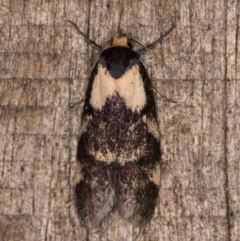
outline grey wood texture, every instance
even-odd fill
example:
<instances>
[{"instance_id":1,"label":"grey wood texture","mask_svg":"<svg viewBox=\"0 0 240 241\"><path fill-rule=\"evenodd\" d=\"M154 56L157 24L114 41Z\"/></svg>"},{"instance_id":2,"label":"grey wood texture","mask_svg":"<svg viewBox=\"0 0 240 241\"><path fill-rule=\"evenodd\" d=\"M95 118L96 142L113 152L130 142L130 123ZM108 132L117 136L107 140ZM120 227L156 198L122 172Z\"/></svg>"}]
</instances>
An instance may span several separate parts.
<instances>
[{"instance_id":1,"label":"grey wood texture","mask_svg":"<svg viewBox=\"0 0 240 241\"><path fill-rule=\"evenodd\" d=\"M66 20L71 20L77 24L82 31L99 44L103 45L120 29L124 30L128 35L145 45L155 40L175 22L177 26L174 30L163 42L141 57L155 88L161 94L178 102L172 103L156 95L161 133L161 146L163 153L162 180L158 206L155 215L138 240L184 241L203 240L240 241L240 65L240 1L234 0L118 0L78 0L41 1L33 0L1 0L0 6L0 239L4 241L52 241L85 240L86 232L80 225L73 206L73 191L76 161L77 139L81 122L81 114L85 90L92 67L99 55L94 48L87 43ZM89 240L133 240L139 231L113 212L103 223L99 230L91 232Z\"/></svg>"}]
</instances>

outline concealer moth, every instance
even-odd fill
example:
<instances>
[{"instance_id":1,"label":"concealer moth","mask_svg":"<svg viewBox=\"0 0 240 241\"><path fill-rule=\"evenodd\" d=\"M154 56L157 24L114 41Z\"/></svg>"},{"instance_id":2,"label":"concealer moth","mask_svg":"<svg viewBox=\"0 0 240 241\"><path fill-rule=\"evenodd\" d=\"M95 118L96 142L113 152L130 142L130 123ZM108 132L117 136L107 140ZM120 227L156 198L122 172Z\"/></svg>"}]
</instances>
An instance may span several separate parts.
<instances>
[{"instance_id":1,"label":"concealer moth","mask_svg":"<svg viewBox=\"0 0 240 241\"><path fill-rule=\"evenodd\" d=\"M118 210L123 219L129 220L134 226L143 227L152 218L158 198L161 170L161 162L160 139L155 101L151 81L143 64L139 59L140 54L159 42L176 27L172 26L166 33L153 43L141 48L137 51L133 51L129 39L124 35L119 33L114 36L109 47L102 51L99 59L92 70L86 92L77 152L77 177L75 191L76 208L82 226L89 230L98 226L105 217L114 209ZM100 49L102 48L84 35L73 22L70 21L80 34L86 38L89 43Z\"/></svg>"}]
</instances>

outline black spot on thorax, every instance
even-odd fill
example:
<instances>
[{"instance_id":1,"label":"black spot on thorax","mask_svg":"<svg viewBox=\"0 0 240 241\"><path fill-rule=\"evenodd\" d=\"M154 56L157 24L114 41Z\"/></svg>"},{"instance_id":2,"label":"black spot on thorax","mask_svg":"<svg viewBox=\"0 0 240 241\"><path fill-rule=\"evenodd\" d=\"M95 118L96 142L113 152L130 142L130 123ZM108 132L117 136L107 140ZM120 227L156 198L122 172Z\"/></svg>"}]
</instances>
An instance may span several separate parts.
<instances>
[{"instance_id":1,"label":"black spot on thorax","mask_svg":"<svg viewBox=\"0 0 240 241\"><path fill-rule=\"evenodd\" d=\"M121 46L117 47L112 47L107 49L102 52L99 62L104 68L105 66L113 78L117 79L121 77L126 71L139 62L139 57L137 53L130 49L126 47L122 47Z\"/></svg>"}]
</instances>

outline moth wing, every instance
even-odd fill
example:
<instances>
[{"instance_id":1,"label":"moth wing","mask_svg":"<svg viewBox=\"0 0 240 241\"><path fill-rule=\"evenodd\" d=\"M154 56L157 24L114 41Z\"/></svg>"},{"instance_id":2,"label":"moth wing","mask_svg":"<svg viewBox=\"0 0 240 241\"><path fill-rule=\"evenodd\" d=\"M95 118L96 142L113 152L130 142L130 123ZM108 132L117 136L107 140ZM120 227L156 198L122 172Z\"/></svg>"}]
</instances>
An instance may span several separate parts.
<instances>
[{"instance_id":1,"label":"moth wing","mask_svg":"<svg viewBox=\"0 0 240 241\"><path fill-rule=\"evenodd\" d=\"M160 181L160 160L161 156L158 125L154 98L151 87L151 82L144 67L140 61L139 66L139 75L145 91L146 102L143 108L138 111L131 112L127 115L126 120L121 130L119 143L122 143L119 148L119 156L118 161L120 164L118 170L118 191L117 195L118 199L118 209L122 217L130 221L137 226L143 226L152 218L158 197ZM140 95L137 93L131 93L134 95ZM138 103L142 103L140 99Z\"/></svg>"},{"instance_id":2,"label":"moth wing","mask_svg":"<svg viewBox=\"0 0 240 241\"><path fill-rule=\"evenodd\" d=\"M105 118L100 111L93 108L90 102L91 93L93 92L93 84L95 79L99 78L98 71L98 65L96 65L92 72L87 92L81 126L81 132L78 144L77 162L79 167L77 173L77 183L75 189L75 194L77 211L82 225L89 229L92 228L97 227L112 209L116 201L116 197L114 185L114 166L111 161L114 157L107 149L106 145L109 140L109 133L105 125Z\"/></svg>"}]
</instances>

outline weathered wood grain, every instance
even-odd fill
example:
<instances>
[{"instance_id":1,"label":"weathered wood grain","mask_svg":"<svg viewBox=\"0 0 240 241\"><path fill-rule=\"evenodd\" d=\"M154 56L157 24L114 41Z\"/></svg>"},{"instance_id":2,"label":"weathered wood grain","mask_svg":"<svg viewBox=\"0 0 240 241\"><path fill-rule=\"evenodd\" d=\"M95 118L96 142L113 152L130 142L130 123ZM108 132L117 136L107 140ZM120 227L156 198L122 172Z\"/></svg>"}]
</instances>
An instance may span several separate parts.
<instances>
[{"instance_id":1,"label":"weathered wood grain","mask_svg":"<svg viewBox=\"0 0 240 241\"><path fill-rule=\"evenodd\" d=\"M73 205L73 189L75 172L76 150L85 87L92 67L99 55L76 31L66 20L72 20L92 39L103 46L120 28L131 37L145 45L155 40L164 32L168 30L173 22L177 25L175 29L161 44L141 57L158 92L163 95L176 101L171 103L156 95L159 115L159 125L161 130L163 158L161 189L159 195L159 204L153 219L138 240L184 241L197 240L240 241L240 68L240 1L234 0L184 0L140 0L116 1L102 0L80 1L54 0L38 1L13 0L0 2L0 234L1 240L21 241L26 240L42 241L53 240L85 240L86 232L80 227ZM139 231L123 220L114 212L102 225L100 229L90 234L90 240L131 240Z\"/></svg>"}]
</instances>

